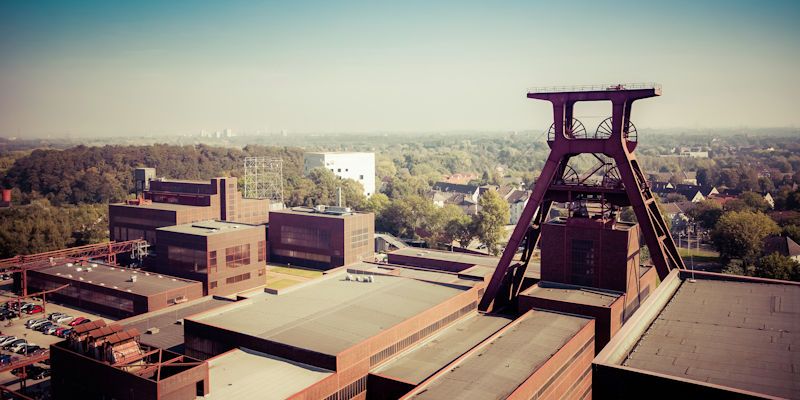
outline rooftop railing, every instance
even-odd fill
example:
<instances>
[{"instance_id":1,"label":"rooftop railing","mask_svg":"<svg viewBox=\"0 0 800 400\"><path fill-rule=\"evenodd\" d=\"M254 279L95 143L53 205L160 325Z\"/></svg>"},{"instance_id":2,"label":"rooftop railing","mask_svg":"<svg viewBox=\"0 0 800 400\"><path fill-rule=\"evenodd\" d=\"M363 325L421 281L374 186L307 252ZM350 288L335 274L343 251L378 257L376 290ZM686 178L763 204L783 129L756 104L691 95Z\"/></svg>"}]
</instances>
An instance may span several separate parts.
<instances>
[{"instance_id":1,"label":"rooftop railing","mask_svg":"<svg viewBox=\"0 0 800 400\"><path fill-rule=\"evenodd\" d=\"M645 83L616 83L592 85L555 86L541 86L529 88L527 93L551 93L574 92L610 91L629 90L635 90L652 89L661 90L661 85L657 83L649 82Z\"/></svg>"}]
</instances>

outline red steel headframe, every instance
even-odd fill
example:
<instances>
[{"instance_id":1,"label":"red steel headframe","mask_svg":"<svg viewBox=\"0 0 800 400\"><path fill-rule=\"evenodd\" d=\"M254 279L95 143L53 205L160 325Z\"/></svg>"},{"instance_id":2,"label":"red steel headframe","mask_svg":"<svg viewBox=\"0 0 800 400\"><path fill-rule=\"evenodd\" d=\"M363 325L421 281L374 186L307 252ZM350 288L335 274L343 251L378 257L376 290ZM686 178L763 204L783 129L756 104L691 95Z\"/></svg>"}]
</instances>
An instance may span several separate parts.
<instances>
[{"instance_id":1,"label":"red steel headframe","mask_svg":"<svg viewBox=\"0 0 800 400\"><path fill-rule=\"evenodd\" d=\"M539 239L540 225L544 223L553 199L548 197L548 190L562 179L565 167L571 157L587 153L603 154L615 160L628 200L634 211L658 274L663 279L671 269L685 267L636 158L633 153L637 142L628 136L632 103L639 99L660 96L661 86L654 84L622 84L591 87L541 88L532 90L528 93L527 98L551 101L554 114L554 136L547 138L551 151L529 199L513 232L478 307L481 311L490 312L511 301L518 295L519 285L527 267L528 260ZM608 137L589 136L577 137L573 133L573 108L575 103L581 101L608 101L612 102L611 131ZM524 262L511 266L512 259L525 238L526 250L523 254Z\"/></svg>"}]
</instances>

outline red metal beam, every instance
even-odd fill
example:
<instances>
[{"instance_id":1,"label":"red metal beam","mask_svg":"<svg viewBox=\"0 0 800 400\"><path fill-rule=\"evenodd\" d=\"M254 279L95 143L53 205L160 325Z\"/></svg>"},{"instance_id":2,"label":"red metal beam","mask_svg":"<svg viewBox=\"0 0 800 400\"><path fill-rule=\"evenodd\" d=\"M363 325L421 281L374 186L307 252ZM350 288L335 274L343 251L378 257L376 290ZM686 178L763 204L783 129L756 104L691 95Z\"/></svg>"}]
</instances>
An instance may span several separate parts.
<instances>
[{"instance_id":1,"label":"red metal beam","mask_svg":"<svg viewBox=\"0 0 800 400\"><path fill-rule=\"evenodd\" d=\"M527 268L527 260L515 267L510 266L519 246L529 231L533 232L526 247L532 250L538 242L538 225L545 222L547 210L542 207L554 199L547 197L548 192L563 175L564 169L571 157L584 153L603 154L614 159L627 195L635 213L653 262L662 280L674 268L685 268L665 223L658 209L634 154L636 143L628 140L623 128L629 126L632 103L636 100L661 95L661 87L653 84L637 85L602 85L598 87L571 88L540 88L528 93L528 98L547 100L552 103L554 120L553 126L555 133L548 141L551 151L529 199L513 232L480 302L479 310L488 312L513 300L517 293L514 284ZM574 138L567 136L572 128L574 103L580 101L608 101L612 103L611 135L607 138ZM603 191L593 186L583 185L586 192ZM500 291L505 287L510 287L510 292Z\"/></svg>"}]
</instances>

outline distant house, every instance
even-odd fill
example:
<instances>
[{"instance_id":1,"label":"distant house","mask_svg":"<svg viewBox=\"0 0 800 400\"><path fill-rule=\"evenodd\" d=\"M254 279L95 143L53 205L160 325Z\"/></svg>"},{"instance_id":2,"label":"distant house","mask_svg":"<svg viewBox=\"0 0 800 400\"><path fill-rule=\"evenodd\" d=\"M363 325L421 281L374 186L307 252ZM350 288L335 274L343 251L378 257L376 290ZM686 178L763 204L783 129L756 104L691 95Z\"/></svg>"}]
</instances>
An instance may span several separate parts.
<instances>
[{"instance_id":1,"label":"distant house","mask_svg":"<svg viewBox=\"0 0 800 400\"><path fill-rule=\"evenodd\" d=\"M719 194L718 190L713 186L687 185L689 184L680 184L675 187L675 192L684 195L690 202L698 202L702 201L711 196Z\"/></svg>"},{"instance_id":2,"label":"distant house","mask_svg":"<svg viewBox=\"0 0 800 400\"><path fill-rule=\"evenodd\" d=\"M457 184L446 182L439 181L441 182L436 182L433 186L433 191L462 194L468 197L468 198L476 203L480 194L480 187L475 185Z\"/></svg>"},{"instance_id":3,"label":"distant house","mask_svg":"<svg viewBox=\"0 0 800 400\"><path fill-rule=\"evenodd\" d=\"M774 208L775 207L775 203L774 199L770 193L768 191L767 193L763 195L764 200L769 204L770 208Z\"/></svg>"},{"instance_id":4,"label":"distant house","mask_svg":"<svg viewBox=\"0 0 800 400\"><path fill-rule=\"evenodd\" d=\"M764 254L768 255L773 253L777 253L790 258L800 263L800 245L799 245L789 237L781 236L769 236L764 241Z\"/></svg>"},{"instance_id":5,"label":"distant house","mask_svg":"<svg viewBox=\"0 0 800 400\"><path fill-rule=\"evenodd\" d=\"M524 209L528 201L528 199L531 193L530 191L520 190L512 190L505 198L509 205L510 215L509 224L516 225L519 220Z\"/></svg>"}]
</instances>

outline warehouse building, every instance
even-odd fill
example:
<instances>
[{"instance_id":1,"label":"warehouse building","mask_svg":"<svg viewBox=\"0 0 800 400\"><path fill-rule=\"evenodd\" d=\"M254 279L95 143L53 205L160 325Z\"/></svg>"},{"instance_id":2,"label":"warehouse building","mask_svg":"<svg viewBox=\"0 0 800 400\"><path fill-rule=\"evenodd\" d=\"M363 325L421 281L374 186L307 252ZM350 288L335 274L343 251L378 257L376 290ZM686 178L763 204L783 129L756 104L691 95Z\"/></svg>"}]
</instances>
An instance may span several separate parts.
<instances>
[{"instance_id":1,"label":"warehouse building","mask_svg":"<svg viewBox=\"0 0 800 400\"><path fill-rule=\"evenodd\" d=\"M740 398L800 398L797 369L800 364L800 350L796 345L800 328L800 283L700 272L673 270L637 312L620 330L594 360L594 394L599 398L636 399L656 388L660 397L719 399Z\"/></svg>"},{"instance_id":2,"label":"warehouse building","mask_svg":"<svg viewBox=\"0 0 800 400\"><path fill-rule=\"evenodd\" d=\"M366 391L369 370L464 317L475 314L478 298L484 285L483 281L465 280L454 274L408 270L399 267L368 264L359 264L347 270L338 272L282 294L258 296L188 318L184 321L186 354L201 359L210 359L236 349L267 354L275 359L269 362L274 365L303 365L306 370L330 374L323 376L307 372L320 380L305 387L297 387L293 398L325 398L331 395L350 398Z\"/></svg>"},{"instance_id":3,"label":"warehouse building","mask_svg":"<svg viewBox=\"0 0 800 400\"><path fill-rule=\"evenodd\" d=\"M139 271L98 263L64 263L56 265L27 271L29 292L36 292L54 289L66 285L63 289L47 294L48 298L105 315L122 318L158 310L202 297L203 291L201 282L161 274Z\"/></svg>"},{"instance_id":4,"label":"warehouse building","mask_svg":"<svg viewBox=\"0 0 800 400\"><path fill-rule=\"evenodd\" d=\"M157 252L159 261L156 267L159 272L202 282L204 295L227 295L262 286L266 283L265 273L267 258L266 226L210 220L161 228L157 229Z\"/></svg>"},{"instance_id":5,"label":"warehouse building","mask_svg":"<svg viewBox=\"0 0 800 400\"><path fill-rule=\"evenodd\" d=\"M281 263L326 270L374 258L374 214L370 213L356 212L344 207L319 206L315 208L296 207L289 210L274 211L270 213L269 236L269 257L272 262Z\"/></svg>"}]
</instances>

